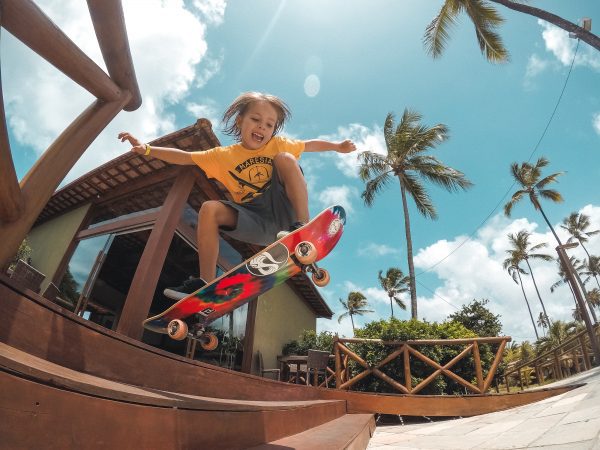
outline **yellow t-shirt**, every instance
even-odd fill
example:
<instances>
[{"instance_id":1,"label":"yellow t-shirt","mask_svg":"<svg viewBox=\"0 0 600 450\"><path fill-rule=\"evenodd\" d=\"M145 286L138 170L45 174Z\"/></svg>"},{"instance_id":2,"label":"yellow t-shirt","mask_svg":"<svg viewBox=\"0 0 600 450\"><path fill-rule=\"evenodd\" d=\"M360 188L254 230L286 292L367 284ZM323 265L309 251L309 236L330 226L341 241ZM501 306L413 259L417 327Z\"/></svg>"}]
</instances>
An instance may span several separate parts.
<instances>
[{"instance_id":1,"label":"yellow t-shirt","mask_svg":"<svg viewBox=\"0 0 600 450\"><path fill-rule=\"evenodd\" d=\"M298 159L304 150L304 142L280 137L274 135L267 144L256 150L248 150L240 143L224 147L216 147L206 151L192 152L192 159L206 174L210 178L214 178L223 184L231 194L233 199L237 204L249 201L264 192L270 185L272 175L273 159L278 153L287 152L293 155Z\"/></svg>"}]
</instances>

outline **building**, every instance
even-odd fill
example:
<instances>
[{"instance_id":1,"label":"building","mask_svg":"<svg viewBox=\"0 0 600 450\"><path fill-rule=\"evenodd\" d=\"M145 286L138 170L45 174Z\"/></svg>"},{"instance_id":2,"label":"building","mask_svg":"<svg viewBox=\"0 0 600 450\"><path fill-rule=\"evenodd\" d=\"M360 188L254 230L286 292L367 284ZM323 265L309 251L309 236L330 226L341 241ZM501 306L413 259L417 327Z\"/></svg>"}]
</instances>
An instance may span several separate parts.
<instances>
[{"instance_id":1,"label":"building","mask_svg":"<svg viewBox=\"0 0 600 450\"><path fill-rule=\"evenodd\" d=\"M205 200L226 198L226 191L195 166L175 166L153 158L127 153L86 174L54 193L42 211L28 235L27 242L32 249L31 265L46 276L40 290L45 293L49 286L57 286L61 290L55 301L87 319L119 333L172 352L249 372L254 369L256 352L261 351L266 366L276 367L276 359L285 343L298 337L303 329L315 329L318 317L331 318L332 312L308 278L303 273L213 323L222 339L222 345L212 353L205 352L190 339L180 342L143 329L141 323L145 318L163 311L172 303L161 294L165 287L176 285L189 276L197 275L198 268L195 231L199 207ZM195 124L153 141L152 145L174 147L184 150L204 150L220 145L208 120L200 119ZM258 248L229 238L221 238L218 274L233 267L256 252Z\"/></svg>"}]
</instances>

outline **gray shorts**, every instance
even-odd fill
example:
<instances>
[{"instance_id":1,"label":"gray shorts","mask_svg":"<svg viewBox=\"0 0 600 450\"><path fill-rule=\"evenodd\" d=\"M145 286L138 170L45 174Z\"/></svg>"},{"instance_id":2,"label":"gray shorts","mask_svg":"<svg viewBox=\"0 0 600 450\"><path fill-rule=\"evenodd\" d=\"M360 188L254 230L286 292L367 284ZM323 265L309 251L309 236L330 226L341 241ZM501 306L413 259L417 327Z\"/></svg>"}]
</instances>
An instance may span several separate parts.
<instances>
[{"instance_id":1,"label":"gray shorts","mask_svg":"<svg viewBox=\"0 0 600 450\"><path fill-rule=\"evenodd\" d=\"M273 166L271 185L263 194L246 203L240 204L230 201L221 201L222 203L231 207L238 212L238 219L237 226L233 229L220 228L226 234L237 240L253 244L266 246L277 240L276 236L279 231L288 230L296 220L295 213L286 195L284 186L280 182L275 166Z\"/></svg>"}]
</instances>

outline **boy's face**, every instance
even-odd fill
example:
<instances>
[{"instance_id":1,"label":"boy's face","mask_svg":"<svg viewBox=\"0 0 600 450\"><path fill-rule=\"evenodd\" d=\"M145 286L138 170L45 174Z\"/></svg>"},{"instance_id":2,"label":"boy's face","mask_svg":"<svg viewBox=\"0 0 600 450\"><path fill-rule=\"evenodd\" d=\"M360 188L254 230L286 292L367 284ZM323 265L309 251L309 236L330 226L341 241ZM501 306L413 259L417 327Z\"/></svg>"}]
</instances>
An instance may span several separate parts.
<instances>
[{"instance_id":1,"label":"boy's face","mask_svg":"<svg viewBox=\"0 0 600 450\"><path fill-rule=\"evenodd\" d=\"M251 150L256 150L267 144L272 137L278 118L277 112L271 104L265 101L256 101L251 104L243 115L238 116L236 121L241 133L241 142L244 147Z\"/></svg>"}]
</instances>

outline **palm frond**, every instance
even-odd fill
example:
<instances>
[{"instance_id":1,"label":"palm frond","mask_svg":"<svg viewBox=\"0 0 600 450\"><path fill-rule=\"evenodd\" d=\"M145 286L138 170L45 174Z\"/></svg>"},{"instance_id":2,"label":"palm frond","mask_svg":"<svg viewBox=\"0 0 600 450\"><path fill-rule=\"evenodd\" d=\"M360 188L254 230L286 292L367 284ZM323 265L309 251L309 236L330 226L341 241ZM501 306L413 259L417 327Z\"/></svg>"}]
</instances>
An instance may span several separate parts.
<instances>
[{"instance_id":1,"label":"palm frond","mask_svg":"<svg viewBox=\"0 0 600 450\"><path fill-rule=\"evenodd\" d=\"M371 178L379 175L389 169L390 166L386 157L378 153L367 151L358 154L357 158L360 164L359 171L359 175L362 180L366 181Z\"/></svg>"},{"instance_id":2,"label":"palm frond","mask_svg":"<svg viewBox=\"0 0 600 450\"><path fill-rule=\"evenodd\" d=\"M377 194L378 194L388 185L392 178L390 170L381 174L368 181L365 186L365 190L361 195L366 206L370 206L372 205Z\"/></svg>"},{"instance_id":3,"label":"palm frond","mask_svg":"<svg viewBox=\"0 0 600 450\"><path fill-rule=\"evenodd\" d=\"M399 174L400 181L404 187L407 193L409 193L413 200L418 210L423 216L434 220L437 219L437 213L429 195L421 182L415 175L408 173Z\"/></svg>"},{"instance_id":4,"label":"palm frond","mask_svg":"<svg viewBox=\"0 0 600 450\"><path fill-rule=\"evenodd\" d=\"M560 202L564 201L562 196L558 191L554 190L539 190L539 195L543 198L554 201L555 202Z\"/></svg>"},{"instance_id":5,"label":"palm frond","mask_svg":"<svg viewBox=\"0 0 600 450\"><path fill-rule=\"evenodd\" d=\"M454 4L454 2L445 2L437 15L426 28L423 38L423 43L427 53L434 58L437 58L441 56L449 39L449 32L452 26L456 24L457 20L457 16L460 10Z\"/></svg>"},{"instance_id":6,"label":"palm frond","mask_svg":"<svg viewBox=\"0 0 600 450\"><path fill-rule=\"evenodd\" d=\"M513 208L515 204L519 202L526 193L527 192L523 190L519 190L512 195L511 200L504 205L504 214L508 217L510 217Z\"/></svg>"},{"instance_id":7,"label":"palm frond","mask_svg":"<svg viewBox=\"0 0 600 450\"><path fill-rule=\"evenodd\" d=\"M505 62L508 60L508 52L504 46L500 37L494 30L500 26L504 21L494 8L479 0L472 0L465 2L466 13L471 19L475 28L477 38L481 52L485 55L486 59L492 63Z\"/></svg>"},{"instance_id":8,"label":"palm frond","mask_svg":"<svg viewBox=\"0 0 600 450\"><path fill-rule=\"evenodd\" d=\"M535 188L540 190L547 186L548 184L556 182L558 177L564 174L564 172L559 172L547 176L542 179L535 184Z\"/></svg>"}]
</instances>

